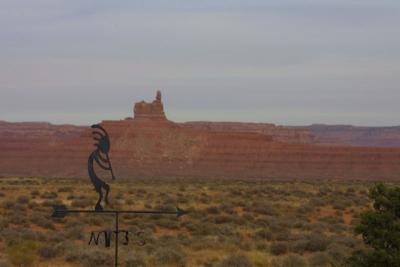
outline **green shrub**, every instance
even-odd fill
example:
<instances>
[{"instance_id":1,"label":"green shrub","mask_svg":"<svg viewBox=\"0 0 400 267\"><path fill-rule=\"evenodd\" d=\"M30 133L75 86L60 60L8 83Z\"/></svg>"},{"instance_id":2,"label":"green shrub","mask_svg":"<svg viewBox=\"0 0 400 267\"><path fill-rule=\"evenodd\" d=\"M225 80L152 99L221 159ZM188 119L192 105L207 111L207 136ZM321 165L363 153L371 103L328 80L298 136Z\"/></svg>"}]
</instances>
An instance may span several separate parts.
<instances>
[{"instance_id":1,"label":"green shrub","mask_svg":"<svg viewBox=\"0 0 400 267\"><path fill-rule=\"evenodd\" d=\"M389 187L381 183L370 188L370 197L373 201L374 210L366 211L362 213L360 222L355 229L356 234L362 235L364 243L370 248L367 250L356 251L347 261L347 265L355 267L364 266L384 267L382 266L400 266L400 187Z\"/></svg>"}]
</instances>

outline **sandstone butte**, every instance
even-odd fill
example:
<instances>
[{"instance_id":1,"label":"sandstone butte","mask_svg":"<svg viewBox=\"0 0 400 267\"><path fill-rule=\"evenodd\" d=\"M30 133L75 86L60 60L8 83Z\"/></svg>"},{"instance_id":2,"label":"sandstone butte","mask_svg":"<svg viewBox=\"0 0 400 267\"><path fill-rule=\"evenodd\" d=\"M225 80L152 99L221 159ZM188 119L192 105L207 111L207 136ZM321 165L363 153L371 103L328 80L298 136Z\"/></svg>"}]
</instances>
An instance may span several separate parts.
<instances>
[{"instance_id":1,"label":"sandstone butte","mask_svg":"<svg viewBox=\"0 0 400 267\"><path fill-rule=\"evenodd\" d=\"M344 145L323 145L315 144L315 137L309 129L305 128L277 126L273 124L243 123L225 123L203 122L175 123L166 118L160 92L157 92L156 98L152 103L140 102L134 105L134 117L114 121L108 120L101 123L108 132L111 140L111 149L110 156L117 178L147 177L160 178L168 177L256 179L336 179L359 180L400 180L400 148L391 147L359 147ZM54 125L46 123L12 123L0 121L0 176L30 176L87 178L87 157L94 148L90 128L70 125ZM108 173L103 173L106 180Z\"/></svg>"}]
</instances>

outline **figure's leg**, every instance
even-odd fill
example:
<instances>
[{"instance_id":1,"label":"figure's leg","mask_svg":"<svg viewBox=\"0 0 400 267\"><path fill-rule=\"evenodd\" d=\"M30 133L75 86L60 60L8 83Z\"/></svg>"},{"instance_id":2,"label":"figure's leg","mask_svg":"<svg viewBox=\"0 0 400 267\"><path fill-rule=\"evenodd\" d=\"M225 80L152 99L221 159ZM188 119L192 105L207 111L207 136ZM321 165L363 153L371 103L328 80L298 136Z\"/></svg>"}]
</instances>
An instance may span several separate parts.
<instances>
[{"instance_id":1,"label":"figure's leg","mask_svg":"<svg viewBox=\"0 0 400 267\"><path fill-rule=\"evenodd\" d=\"M110 189L110 186L106 183L104 183L103 186L104 189L106 190L105 199L106 204L109 205L108 197Z\"/></svg>"},{"instance_id":2,"label":"figure's leg","mask_svg":"<svg viewBox=\"0 0 400 267\"><path fill-rule=\"evenodd\" d=\"M103 209L101 205L101 203L103 196L102 190L100 187L99 190L95 190L98 192L99 196L98 202L96 203L95 210L98 211L102 211Z\"/></svg>"}]
</instances>

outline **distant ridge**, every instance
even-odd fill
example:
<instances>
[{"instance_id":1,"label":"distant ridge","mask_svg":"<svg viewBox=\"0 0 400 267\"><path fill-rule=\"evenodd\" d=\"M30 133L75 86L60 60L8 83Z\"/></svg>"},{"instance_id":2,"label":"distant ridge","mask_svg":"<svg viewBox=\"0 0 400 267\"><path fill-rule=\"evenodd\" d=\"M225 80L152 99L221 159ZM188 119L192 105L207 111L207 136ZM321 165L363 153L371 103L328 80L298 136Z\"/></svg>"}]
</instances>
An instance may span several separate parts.
<instances>
[{"instance_id":1,"label":"distant ridge","mask_svg":"<svg viewBox=\"0 0 400 267\"><path fill-rule=\"evenodd\" d=\"M314 135L314 143L317 144L344 145L378 147L400 147L400 126L382 127L372 127L345 125L334 125L314 124L314 125L302 127L307 129Z\"/></svg>"},{"instance_id":2,"label":"distant ridge","mask_svg":"<svg viewBox=\"0 0 400 267\"><path fill-rule=\"evenodd\" d=\"M161 92L158 92L155 100L151 102L140 101L134 105L134 116L121 120L106 120L101 123L110 135L111 143L110 155L116 176L121 178L142 177L154 177L158 178L175 177L258 179L334 179L357 180L393 180L400 181L400 148L394 147L400 143L400 127L364 127L313 125L308 127L290 127L264 123L206 122L176 123L167 119L161 97ZM93 147L90 127L29 122L21 123L12 123L0 121L0 176L87 177L87 158Z\"/></svg>"}]
</instances>

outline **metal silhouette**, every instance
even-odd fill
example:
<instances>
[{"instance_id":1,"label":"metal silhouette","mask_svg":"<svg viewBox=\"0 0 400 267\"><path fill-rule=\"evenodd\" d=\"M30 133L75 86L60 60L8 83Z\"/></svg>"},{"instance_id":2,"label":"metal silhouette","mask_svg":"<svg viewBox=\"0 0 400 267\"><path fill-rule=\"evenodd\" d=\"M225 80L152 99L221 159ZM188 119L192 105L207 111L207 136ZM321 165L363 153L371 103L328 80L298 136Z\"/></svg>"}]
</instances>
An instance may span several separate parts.
<instances>
[{"instance_id":1,"label":"metal silhouette","mask_svg":"<svg viewBox=\"0 0 400 267\"><path fill-rule=\"evenodd\" d=\"M69 209L64 205L53 205L53 210L52 217L57 218L63 218L69 214L76 213L103 214L101 215L112 214L115 216L115 230L111 232L109 231L102 231L105 236L105 240L106 247L111 247L111 234L115 233L115 258L114 262L116 267L118 266L118 256L119 234L125 234L125 240L124 245L127 245L129 241L129 232L124 230L119 230L119 214L135 214L139 215L152 214L175 215L179 217L187 213L187 212L177 207L176 210L103 210L101 203L103 199L103 190L105 190L105 199L106 204L109 204L108 196L110 191L110 186L96 175L94 168L94 162L96 162L99 167L105 170L109 170L111 173L113 181L115 178L110 160L108 154L110 150L110 143L109 136L103 127L98 124L90 126L93 130L93 139L97 142L93 145L97 148L91 153L88 159L88 171L90 179L95 188L95 191L99 194L99 198L97 202L94 210L75 210ZM94 244L98 244L99 234L92 233L89 243L90 245L93 239Z\"/></svg>"},{"instance_id":2,"label":"metal silhouette","mask_svg":"<svg viewBox=\"0 0 400 267\"><path fill-rule=\"evenodd\" d=\"M105 170L109 170L111 173L113 181L115 178L110 160L108 154L110 150L110 145L109 136L103 127L97 124L91 126L92 129L94 129L92 133L93 134L93 138L97 143L94 144L96 148L90 155L88 159L88 171L90 179L95 188L95 191L99 194L99 198L94 210L99 211L103 210L101 203L103 199L103 188L105 191L105 202L108 206L109 202L108 197L110 191L110 187L108 184L98 177L94 169L94 162L96 162L99 167Z\"/></svg>"}]
</instances>

